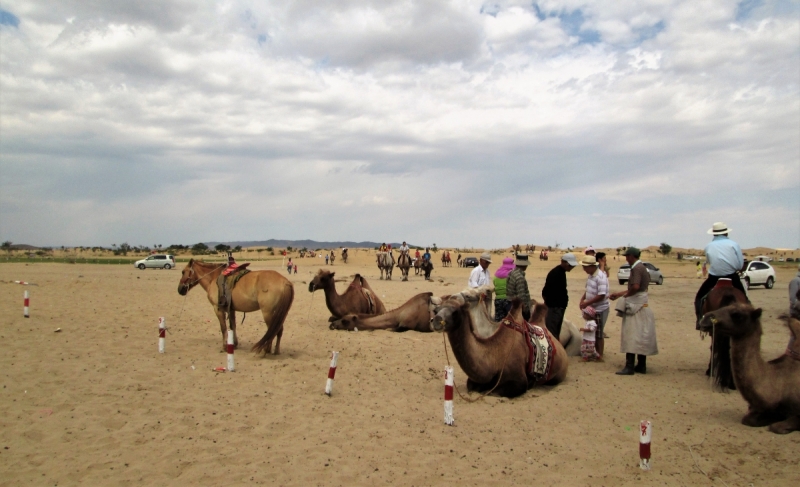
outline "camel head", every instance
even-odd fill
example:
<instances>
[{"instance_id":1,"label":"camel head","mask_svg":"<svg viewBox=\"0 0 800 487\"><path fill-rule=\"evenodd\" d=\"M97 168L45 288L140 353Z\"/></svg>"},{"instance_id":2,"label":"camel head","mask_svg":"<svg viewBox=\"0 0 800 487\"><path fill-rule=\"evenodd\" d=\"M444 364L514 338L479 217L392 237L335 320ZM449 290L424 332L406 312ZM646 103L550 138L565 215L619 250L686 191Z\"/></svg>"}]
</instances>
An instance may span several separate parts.
<instances>
[{"instance_id":1,"label":"camel head","mask_svg":"<svg viewBox=\"0 0 800 487\"><path fill-rule=\"evenodd\" d=\"M457 315L460 309L468 304L463 295L461 293L450 296L440 304L434 307L434 315L431 321L431 329L436 332L443 332L450 331L460 325Z\"/></svg>"},{"instance_id":2,"label":"camel head","mask_svg":"<svg viewBox=\"0 0 800 487\"><path fill-rule=\"evenodd\" d=\"M762 312L760 308L757 309L748 304L736 303L705 314L699 324L701 331L708 332L716 331L726 336L734 338L743 337L761 330L760 319Z\"/></svg>"},{"instance_id":3,"label":"camel head","mask_svg":"<svg viewBox=\"0 0 800 487\"><path fill-rule=\"evenodd\" d=\"M180 282L179 280L178 292L180 295L185 296L191 288L195 286L199 281L198 277L192 266L195 260L191 259L182 271Z\"/></svg>"},{"instance_id":4,"label":"camel head","mask_svg":"<svg viewBox=\"0 0 800 487\"><path fill-rule=\"evenodd\" d=\"M358 327L358 315L354 314L348 314L337 320L332 321L329 326L329 330L347 330L352 331Z\"/></svg>"},{"instance_id":5,"label":"camel head","mask_svg":"<svg viewBox=\"0 0 800 487\"><path fill-rule=\"evenodd\" d=\"M331 272L324 269L320 269L315 277L314 277L309 284L309 292L313 292L317 289L324 289L328 284L333 282L335 272Z\"/></svg>"}]
</instances>

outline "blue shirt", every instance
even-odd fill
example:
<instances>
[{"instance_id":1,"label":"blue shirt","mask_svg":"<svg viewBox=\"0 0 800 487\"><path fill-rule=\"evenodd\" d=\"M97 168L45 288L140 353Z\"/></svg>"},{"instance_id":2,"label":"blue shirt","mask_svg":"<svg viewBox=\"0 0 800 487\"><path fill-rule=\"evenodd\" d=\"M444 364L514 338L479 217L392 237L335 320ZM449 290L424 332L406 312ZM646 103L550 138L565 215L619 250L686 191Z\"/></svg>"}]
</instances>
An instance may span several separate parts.
<instances>
[{"instance_id":1,"label":"blue shirt","mask_svg":"<svg viewBox=\"0 0 800 487\"><path fill-rule=\"evenodd\" d=\"M427 252L426 251L423 255L423 259L426 260L430 260L431 254Z\"/></svg>"},{"instance_id":2,"label":"blue shirt","mask_svg":"<svg viewBox=\"0 0 800 487\"><path fill-rule=\"evenodd\" d=\"M738 244L723 235L719 235L714 237L712 241L705 247L705 254L710 265L709 274L720 277L729 275L738 272L743 266L744 262L742 252Z\"/></svg>"}]
</instances>

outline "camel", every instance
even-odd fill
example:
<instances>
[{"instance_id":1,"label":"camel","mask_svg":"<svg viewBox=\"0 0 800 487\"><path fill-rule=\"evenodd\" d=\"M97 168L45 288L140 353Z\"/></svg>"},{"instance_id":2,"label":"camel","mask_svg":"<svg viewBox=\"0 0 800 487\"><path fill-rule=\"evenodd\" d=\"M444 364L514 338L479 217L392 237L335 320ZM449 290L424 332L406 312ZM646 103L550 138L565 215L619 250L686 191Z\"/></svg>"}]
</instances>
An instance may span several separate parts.
<instances>
[{"instance_id":1,"label":"camel","mask_svg":"<svg viewBox=\"0 0 800 487\"><path fill-rule=\"evenodd\" d=\"M469 391L489 391L505 397L515 397L524 393L531 387L542 384L553 385L562 382L566 377L569 361L566 352L558 340L554 340L544 325L547 307L537 303L532 314L532 322L537 325L536 333L541 333L552 348L552 356L543 374L529 373L529 350L526 336L508 326L501 326L491 320L486 307L482 302L490 296L493 285L463 291L446 299L435 311L433 325L434 331L447 332L454 356L468 377L467 385ZM509 322L522 324L521 303L515 298L508 318Z\"/></svg>"},{"instance_id":2,"label":"camel","mask_svg":"<svg viewBox=\"0 0 800 487\"><path fill-rule=\"evenodd\" d=\"M233 311L252 312L260 309L265 323L268 329L263 338L253 346L252 351L270 354L273 339L277 338L274 351L275 356L280 353L280 343L283 331L283 325L294 298L293 284L277 272L269 270L252 271L241 277L231 292ZM222 351L226 350L227 338L227 326L225 322L225 311L218 308L218 292L217 279L228 264L215 264L191 259L182 271L178 289L179 295L185 295L198 284L207 292L207 296L218 318L222 334ZM234 347L238 347L235 319L230 318L230 328L234 333Z\"/></svg>"},{"instance_id":3,"label":"camel","mask_svg":"<svg viewBox=\"0 0 800 487\"><path fill-rule=\"evenodd\" d=\"M736 387L749 406L748 412L742 419L742 424L754 427L769 426L769 430L778 434L786 434L800 429L800 341L797 337L800 333L800 321L793 317L786 317L790 333L790 340L786 352L781 357L765 362L761 356L761 345L762 327L760 321L762 310L745 303L735 303L704 315L700 323L700 329L707 332L715 328L716 333L731 337L731 364Z\"/></svg>"},{"instance_id":4,"label":"camel","mask_svg":"<svg viewBox=\"0 0 800 487\"><path fill-rule=\"evenodd\" d=\"M336 252L332 251L330 253L330 265L333 265L335 260L335 253Z\"/></svg>"},{"instance_id":5,"label":"camel","mask_svg":"<svg viewBox=\"0 0 800 487\"><path fill-rule=\"evenodd\" d=\"M383 329L401 332L411 330L421 332L432 332L431 322L434 308L449 296L440 298L434 297L432 292L419 293L410 299L400 307L377 316L358 314L349 314L333 322L328 326L332 330L376 330Z\"/></svg>"},{"instance_id":6,"label":"camel","mask_svg":"<svg viewBox=\"0 0 800 487\"><path fill-rule=\"evenodd\" d=\"M415 258L413 262L413 266L415 271L415 275L419 275L422 265L422 257L417 257L419 258Z\"/></svg>"},{"instance_id":7,"label":"camel","mask_svg":"<svg viewBox=\"0 0 800 487\"><path fill-rule=\"evenodd\" d=\"M711 376L716 389L721 390L730 389L735 391L735 383L731 366L730 351L730 339L724 335L714 336L713 329L711 333L712 343L710 347L710 354L709 365L705 375ZM703 304L703 314L707 313L735 303L749 303L747 297L739 290L733 287L730 280L720 279L717 284L709 293Z\"/></svg>"},{"instance_id":8,"label":"camel","mask_svg":"<svg viewBox=\"0 0 800 487\"><path fill-rule=\"evenodd\" d=\"M392 252L378 252L376 258L377 264L380 270L380 279L384 281L384 272L386 276L386 280L391 280L392 271L395 264L394 256Z\"/></svg>"},{"instance_id":9,"label":"camel","mask_svg":"<svg viewBox=\"0 0 800 487\"><path fill-rule=\"evenodd\" d=\"M347 264L348 254L348 249L346 248L342 250L342 260L344 264Z\"/></svg>"},{"instance_id":10,"label":"camel","mask_svg":"<svg viewBox=\"0 0 800 487\"><path fill-rule=\"evenodd\" d=\"M402 281L408 281L409 270L411 266L411 259L407 252L401 252L397 262L397 267L401 269Z\"/></svg>"},{"instance_id":11,"label":"camel","mask_svg":"<svg viewBox=\"0 0 800 487\"><path fill-rule=\"evenodd\" d=\"M321 268L309 284L309 292L313 292L318 289L322 289L325 294L326 304L332 315L330 322L351 313L361 313L369 315L384 314L386 310L384 305L378 296L360 274L356 274L353 280L344 293L340 295L336 291L334 277L335 273Z\"/></svg>"},{"instance_id":12,"label":"camel","mask_svg":"<svg viewBox=\"0 0 800 487\"><path fill-rule=\"evenodd\" d=\"M580 350L583 337L577 326L570 321L571 320L563 319L559 341L564 348L568 356L580 356Z\"/></svg>"}]
</instances>

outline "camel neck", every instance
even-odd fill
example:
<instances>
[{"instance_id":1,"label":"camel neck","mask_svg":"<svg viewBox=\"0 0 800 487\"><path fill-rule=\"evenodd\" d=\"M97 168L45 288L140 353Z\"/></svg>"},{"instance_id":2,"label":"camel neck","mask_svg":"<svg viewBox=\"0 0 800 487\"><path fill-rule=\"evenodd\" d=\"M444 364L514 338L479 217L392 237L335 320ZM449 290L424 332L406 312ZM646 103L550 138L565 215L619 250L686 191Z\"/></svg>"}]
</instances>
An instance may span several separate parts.
<instances>
[{"instance_id":1,"label":"camel neck","mask_svg":"<svg viewBox=\"0 0 800 487\"><path fill-rule=\"evenodd\" d=\"M469 313L460 308L453 316L456 321L452 330L447 332L453 353L462 369L474 382L485 383L491 381L503 366L505 355L509 349L506 345L509 333L516 333L502 327L488 339L478 339L473 331Z\"/></svg>"},{"instance_id":2,"label":"camel neck","mask_svg":"<svg viewBox=\"0 0 800 487\"><path fill-rule=\"evenodd\" d=\"M743 337L731 338L731 360L733 367L733 374L737 387L748 402L760 394L762 388L769 387L769 381L764 379L768 376L767 365L761 355L761 341L762 331L760 327L752 333Z\"/></svg>"}]
</instances>

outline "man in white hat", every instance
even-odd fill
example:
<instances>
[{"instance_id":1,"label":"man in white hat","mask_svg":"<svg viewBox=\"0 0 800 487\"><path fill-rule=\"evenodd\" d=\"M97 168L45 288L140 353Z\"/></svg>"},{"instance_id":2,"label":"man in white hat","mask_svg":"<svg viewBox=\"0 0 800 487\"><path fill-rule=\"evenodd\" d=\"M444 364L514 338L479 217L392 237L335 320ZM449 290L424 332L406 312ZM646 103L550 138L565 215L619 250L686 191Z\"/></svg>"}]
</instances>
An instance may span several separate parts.
<instances>
[{"instance_id":1,"label":"man in white hat","mask_svg":"<svg viewBox=\"0 0 800 487\"><path fill-rule=\"evenodd\" d=\"M475 288L492 283L488 268L491 263L491 254L485 251L479 258L479 265L472 270L468 282L468 287Z\"/></svg>"},{"instance_id":2,"label":"man in white hat","mask_svg":"<svg viewBox=\"0 0 800 487\"><path fill-rule=\"evenodd\" d=\"M559 340L564 315L569 299L568 295L566 273L569 272L578 265L577 259L573 253L567 253L562 256L559 264L548 273L544 287L542 291L542 296L548 309L545 321L546 326L555 339Z\"/></svg>"},{"instance_id":3,"label":"man in white hat","mask_svg":"<svg viewBox=\"0 0 800 487\"><path fill-rule=\"evenodd\" d=\"M706 247L704 251L709 265L709 276L702 284L695 297L695 306L697 322L702 318L702 300L714 287L720 278L727 278L731 280L734 287L747 294L741 282L738 272L743 269L745 263L741 249L737 243L728 238L729 228L724 222L716 222L707 233L714 236L712 240Z\"/></svg>"},{"instance_id":4,"label":"man in white hat","mask_svg":"<svg viewBox=\"0 0 800 487\"><path fill-rule=\"evenodd\" d=\"M521 299L522 307L522 313L523 317L526 321L530 320L531 310L531 299L529 289L526 278L525 272L529 264L528 254L516 254L515 259L515 268L509 273L506 286L506 299L510 302L515 298Z\"/></svg>"}]
</instances>

